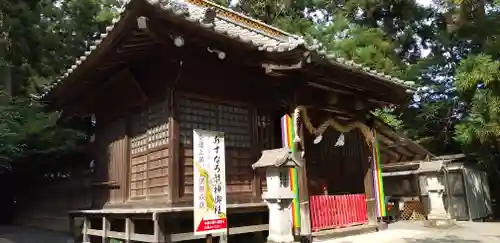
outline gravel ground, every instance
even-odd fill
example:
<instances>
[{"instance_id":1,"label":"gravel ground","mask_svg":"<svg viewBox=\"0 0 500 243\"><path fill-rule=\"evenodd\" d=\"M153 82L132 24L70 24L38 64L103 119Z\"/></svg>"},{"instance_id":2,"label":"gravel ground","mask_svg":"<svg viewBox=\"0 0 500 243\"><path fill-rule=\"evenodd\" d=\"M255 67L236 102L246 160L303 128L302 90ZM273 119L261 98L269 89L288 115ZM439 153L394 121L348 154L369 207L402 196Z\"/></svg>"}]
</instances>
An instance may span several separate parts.
<instances>
[{"instance_id":1,"label":"gravel ground","mask_svg":"<svg viewBox=\"0 0 500 243\"><path fill-rule=\"evenodd\" d=\"M387 230L378 232L336 239L317 241L324 243L496 243L500 242L500 223L476 222L459 222L457 226L453 228L444 230L436 229L425 227L422 223L406 222L397 222L399 223L390 224ZM0 226L0 243L74 243L64 234L30 228L11 226Z\"/></svg>"},{"instance_id":2,"label":"gravel ground","mask_svg":"<svg viewBox=\"0 0 500 243\"><path fill-rule=\"evenodd\" d=\"M74 243L65 234L48 231L41 230L32 228L13 226L5 226L1 225L0 228L0 243Z\"/></svg>"},{"instance_id":3,"label":"gravel ground","mask_svg":"<svg viewBox=\"0 0 500 243\"><path fill-rule=\"evenodd\" d=\"M332 240L320 241L324 243L365 243L369 242L376 243L495 243L500 242L500 223L476 222L458 222L457 226L449 229L435 229L424 226L423 223L415 222L397 222L399 223L390 224L388 229L384 231L348 237Z\"/></svg>"}]
</instances>

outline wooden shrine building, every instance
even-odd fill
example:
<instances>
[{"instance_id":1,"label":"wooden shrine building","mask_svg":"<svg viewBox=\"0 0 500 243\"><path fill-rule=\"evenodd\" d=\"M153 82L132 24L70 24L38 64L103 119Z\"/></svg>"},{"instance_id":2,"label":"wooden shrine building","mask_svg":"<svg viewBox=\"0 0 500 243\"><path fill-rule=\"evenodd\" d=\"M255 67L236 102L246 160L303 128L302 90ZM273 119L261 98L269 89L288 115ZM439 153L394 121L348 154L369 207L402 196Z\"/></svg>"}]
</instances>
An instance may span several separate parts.
<instances>
[{"instance_id":1,"label":"wooden shrine building","mask_svg":"<svg viewBox=\"0 0 500 243\"><path fill-rule=\"evenodd\" d=\"M267 230L267 209L261 198L262 191L266 190L265 177L252 169L263 149L281 148L280 118L285 114L300 114L297 132L307 165L300 174L299 190L305 206L309 195L359 195L366 208L358 221L364 224L374 221L373 207L372 148L373 138L371 110L390 104L406 103L411 83L371 70L354 62L328 55L326 50L307 44L303 39L204 0L167 1L149 0L130 0L118 20L103 33L90 47L40 98L51 107L62 110L64 115L94 117L96 124L95 140L89 145L95 159L89 205L71 211L72 218L84 218L83 242L112 238L138 242L174 242L199 239L192 234L193 166L192 129L224 131L226 138L226 176L228 201L229 235ZM382 140L381 150L390 152L382 154L393 159L405 156L402 150L385 147ZM302 218L303 223L311 222L306 212ZM335 225L314 228L318 231ZM323 136L321 143L313 140Z\"/></svg>"}]
</instances>

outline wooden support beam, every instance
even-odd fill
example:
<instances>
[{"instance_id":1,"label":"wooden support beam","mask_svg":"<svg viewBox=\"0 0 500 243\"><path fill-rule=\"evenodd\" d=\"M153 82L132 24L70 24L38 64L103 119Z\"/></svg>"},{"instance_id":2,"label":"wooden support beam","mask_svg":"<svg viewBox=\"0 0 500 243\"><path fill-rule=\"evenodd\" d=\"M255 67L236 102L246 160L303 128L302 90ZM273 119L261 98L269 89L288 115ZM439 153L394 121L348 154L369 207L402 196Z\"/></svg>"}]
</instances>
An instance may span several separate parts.
<instances>
[{"instance_id":1,"label":"wooden support beam","mask_svg":"<svg viewBox=\"0 0 500 243\"><path fill-rule=\"evenodd\" d=\"M134 223L129 216L125 220L125 243L132 243L132 235L135 234L135 227Z\"/></svg>"},{"instance_id":2,"label":"wooden support beam","mask_svg":"<svg viewBox=\"0 0 500 243\"><path fill-rule=\"evenodd\" d=\"M395 152L391 149L386 146L385 144L381 143L380 146L380 152L389 155L388 157L392 158L390 159L393 160L398 160L402 157L399 153Z\"/></svg>"},{"instance_id":3,"label":"wooden support beam","mask_svg":"<svg viewBox=\"0 0 500 243\"><path fill-rule=\"evenodd\" d=\"M91 223L90 219L86 216L84 216L84 218L82 232L83 239L82 240L83 243L90 243L90 235L89 233L91 229Z\"/></svg>"},{"instance_id":4,"label":"wooden support beam","mask_svg":"<svg viewBox=\"0 0 500 243\"><path fill-rule=\"evenodd\" d=\"M407 157L410 157L414 155L415 153L412 152L407 150L407 148L402 145L403 144L398 142L400 141L395 141L391 139L384 135L386 133L380 132L378 134L380 139L383 143L387 145L388 148L395 150L395 152L399 153Z\"/></svg>"},{"instance_id":5,"label":"wooden support beam","mask_svg":"<svg viewBox=\"0 0 500 243\"><path fill-rule=\"evenodd\" d=\"M415 154L434 157L434 155L423 147L414 141L413 141L407 137L405 135L398 132L394 131L378 119L378 120L375 121L375 125L377 128L377 130L385 136L392 140L399 141L403 140L408 145L404 147L409 153Z\"/></svg>"},{"instance_id":6,"label":"wooden support beam","mask_svg":"<svg viewBox=\"0 0 500 243\"><path fill-rule=\"evenodd\" d=\"M307 168L306 166L307 162L304 157L304 163L302 168L297 168L297 172L299 192L299 206L301 222L300 223L300 236L306 239L306 242L312 242L312 227L310 211L309 192L309 186L307 174ZM294 148L301 148L301 147L305 149L305 145L304 141L305 137L304 127L302 124L298 129L302 139L302 143L296 143ZM298 150L299 153L304 150Z\"/></svg>"},{"instance_id":7,"label":"wooden support beam","mask_svg":"<svg viewBox=\"0 0 500 243\"><path fill-rule=\"evenodd\" d=\"M155 240L154 235L133 233L131 236L131 241L134 242L142 242L153 243L157 243L156 238ZM123 232L112 231L108 231L107 234L108 237L116 239L125 239L125 233ZM88 233L89 235L98 236L102 236L102 230L90 229L89 228ZM87 242L90 243L90 242L91 241Z\"/></svg>"},{"instance_id":8,"label":"wooden support beam","mask_svg":"<svg viewBox=\"0 0 500 243\"><path fill-rule=\"evenodd\" d=\"M390 103L397 104L402 101L403 97L398 97L398 95L392 95L395 89L387 89L379 82L367 82L366 77L354 75L348 71L336 68L336 71L330 67L322 66L317 66L313 68L310 68L309 72L317 79L323 81L320 83L333 87L349 91L371 100L380 103ZM392 92L390 94L386 91Z\"/></svg>"},{"instance_id":9,"label":"wooden support beam","mask_svg":"<svg viewBox=\"0 0 500 243\"><path fill-rule=\"evenodd\" d=\"M180 194L180 180L179 178L181 163L179 159L179 149L180 145L179 136L179 127L178 118L175 101L178 100L174 91L171 91L169 97L170 101L169 109L169 113L170 117L168 118L169 124L169 141L168 176L168 199L170 203L175 204L179 200Z\"/></svg>"},{"instance_id":10,"label":"wooden support beam","mask_svg":"<svg viewBox=\"0 0 500 243\"><path fill-rule=\"evenodd\" d=\"M151 219L153 222L153 234L140 234L135 232L134 221L128 214L125 219L125 230L120 232L110 230L110 222L109 220L111 216L102 216L102 229L91 229L89 216L84 216L84 224L82 232L83 234L83 243L90 243L90 236L97 236L102 238L102 242L109 242L110 238L122 240L126 243L139 242L155 243L178 242L200 239L205 237L200 235L195 235L191 232L171 234L167 232L164 218L159 217L159 214L154 213ZM229 228L228 235L232 235L249 233L267 231L269 227L267 224L258 224L256 225L252 225Z\"/></svg>"},{"instance_id":11,"label":"wooden support beam","mask_svg":"<svg viewBox=\"0 0 500 243\"><path fill-rule=\"evenodd\" d=\"M165 231L165 223L161 218L159 214L153 214L153 231L154 235L155 243L164 243L166 242Z\"/></svg>"},{"instance_id":12,"label":"wooden support beam","mask_svg":"<svg viewBox=\"0 0 500 243\"><path fill-rule=\"evenodd\" d=\"M121 103L120 109L128 109L134 105L128 100L132 98L135 102L135 104L144 104L147 100L147 96L145 92L142 87L135 78L135 77L129 69L123 69L117 72L102 84L98 89L75 100L79 104L78 107L88 107L95 112L101 108L109 108L110 105L116 104L117 103L103 104L102 102L104 97L108 97L110 90L113 90L113 87L120 87L121 89L125 89L129 91L127 95L133 94L133 97L128 97L128 98L125 102L129 101L127 104Z\"/></svg>"},{"instance_id":13,"label":"wooden support beam","mask_svg":"<svg viewBox=\"0 0 500 243\"><path fill-rule=\"evenodd\" d=\"M375 200L374 181L373 173L374 169L374 158L375 160L374 148L370 147L365 143L361 143L359 147L361 151L362 159L362 166L364 173L365 171L364 178L364 188L366 199L367 210L368 224L374 225L377 223L376 206Z\"/></svg>"},{"instance_id":14,"label":"wooden support beam","mask_svg":"<svg viewBox=\"0 0 500 243\"><path fill-rule=\"evenodd\" d=\"M109 241L108 237L108 233L110 230L110 223L107 217L106 216L102 216L102 231L101 242L104 243L108 243Z\"/></svg>"},{"instance_id":15,"label":"wooden support beam","mask_svg":"<svg viewBox=\"0 0 500 243\"><path fill-rule=\"evenodd\" d=\"M258 111L256 107L259 107L255 104L251 110L250 109L251 116L250 114L251 120L252 146L251 148L252 152L252 156L254 159L254 161L257 161L260 155L262 147L261 149L260 145L258 140L257 142L258 134ZM254 198L261 198L262 194L261 179L259 171L253 170L252 192Z\"/></svg>"},{"instance_id":16,"label":"wooden support beam","mask_svg":"<svg viewBox=\"0 0 500 243\"><path fill-rule=\"evenodd\" d=\"M68 217L69 223L69 229L68 227L70 237L71 239L76 240L75 231L75 217L73 215L69 215Z\"/></svg>"},{"instance_id":17,"label":"wooden support beam","mask_svg":"<svg viewBox=\"0 0 500 243\"><path fill-rule=\"evenodd\" d=\"M232 235L249 233L256 232L268 231L270 225L266 224L262 224L260 225L253 225L229 228L228 233L228 235ZM195 235L191 232L189 233L180 233L172 234L170 237L170 241L168 242L179 242L191 240L202 239L205 237L202 235Z\"/></svg>"}]
</instances>

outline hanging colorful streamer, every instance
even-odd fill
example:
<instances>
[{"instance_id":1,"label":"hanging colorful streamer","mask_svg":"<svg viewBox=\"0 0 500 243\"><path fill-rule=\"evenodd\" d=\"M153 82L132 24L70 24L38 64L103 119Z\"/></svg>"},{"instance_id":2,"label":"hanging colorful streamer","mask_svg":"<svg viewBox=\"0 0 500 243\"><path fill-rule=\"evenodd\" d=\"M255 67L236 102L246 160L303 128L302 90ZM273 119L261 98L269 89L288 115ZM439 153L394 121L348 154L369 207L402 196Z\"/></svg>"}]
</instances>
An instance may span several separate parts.
<instances>
[{"instance_id":1,"label":"hanging colorful streamer","mask_svg":"<svg viewBox=\"0 0 500 243\"><path fill-rule=\"evenodd\" d=\"M377 216L378 217L386 217L385 199L384 188L382 176L381 161L379 141L378 137L375 130L373 130L374 143L373 150L373 158L374 156L373 163L373 172L374 186Z\"/></svg>"},{"instance_id":2,"label":"hanging colorful streamer","mask_svg":"<svg viewBox=\"0 0 500 243\"><path fill-rule=\"evenodd\" d=\"M300 211L298 199L299 195L298 188L298 180L296 168L290 168L290 185L295 197L293 200L292 211L293 222L294 228L300 228ZM294 132L293 134L294 125L291 118L288 114L281 117L281 121L282 143L283 147L289 147L294 153L296 148L295 149L293 141L294 139Z\"/></svg>"}]
</instances>

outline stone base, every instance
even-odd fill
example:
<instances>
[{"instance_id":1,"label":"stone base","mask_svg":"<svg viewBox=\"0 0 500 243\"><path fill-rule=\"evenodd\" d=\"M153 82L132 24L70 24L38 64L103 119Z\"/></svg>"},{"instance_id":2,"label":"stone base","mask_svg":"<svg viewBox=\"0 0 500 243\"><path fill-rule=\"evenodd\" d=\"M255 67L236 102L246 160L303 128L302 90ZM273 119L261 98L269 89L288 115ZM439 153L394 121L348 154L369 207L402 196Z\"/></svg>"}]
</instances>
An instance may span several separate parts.
<instances>
[{"instance_id":1,"label":"stone base","mask_svg":"<svg viewBox=\"0 0 500 243\"><path fill-rule=\"evenodd\" d=\"M435 218L433 219L428 219L424 224L429 227L440 228L451 228L456 226L456 221L452 219L448 219L444 218L440 219Z\"/></svg>"},{"instance_id":2,"label":"stone base","mask_svg":"<svg viewBox=\"0 0 500 243\"><path fill-rule=\"evenodd\" d=\"M289 242L278 242L270 240L268 240L264 243L301 243L298 241L294 241L296 240Z\"/></svg>"},{"instance_id":3,"label":"stone base","mask_svg":"<svg viewBox=\"0 0 500 243\"><path fill-rule=\"evenodd\" d=\"M295 240L293 236L291 235L289 236L268 236L267 239L267 243L291 243L295 242Z\"/></svg>"},{"instance_id":4,"label":"stone base","mask_svg":"<svg viewBox=\"0 0 500 243\"><path fill-rule=\"evenodd\" d=\"M377 225L377 229L378 231L387 230L388 228L388 224L385 222L379 222Z\"/></svg>"},{"instance_id":5,"label":"stone base","mask_svg":"<svg viewBox=\"0 0 500 243\"><path fill-rule=\"evenodd\" d=\"M302 243L311 243L313 242L313 238L312 235L302 235L304 236L299 236L298 239L299 242Z\"/></svg>"}]
</instances>

